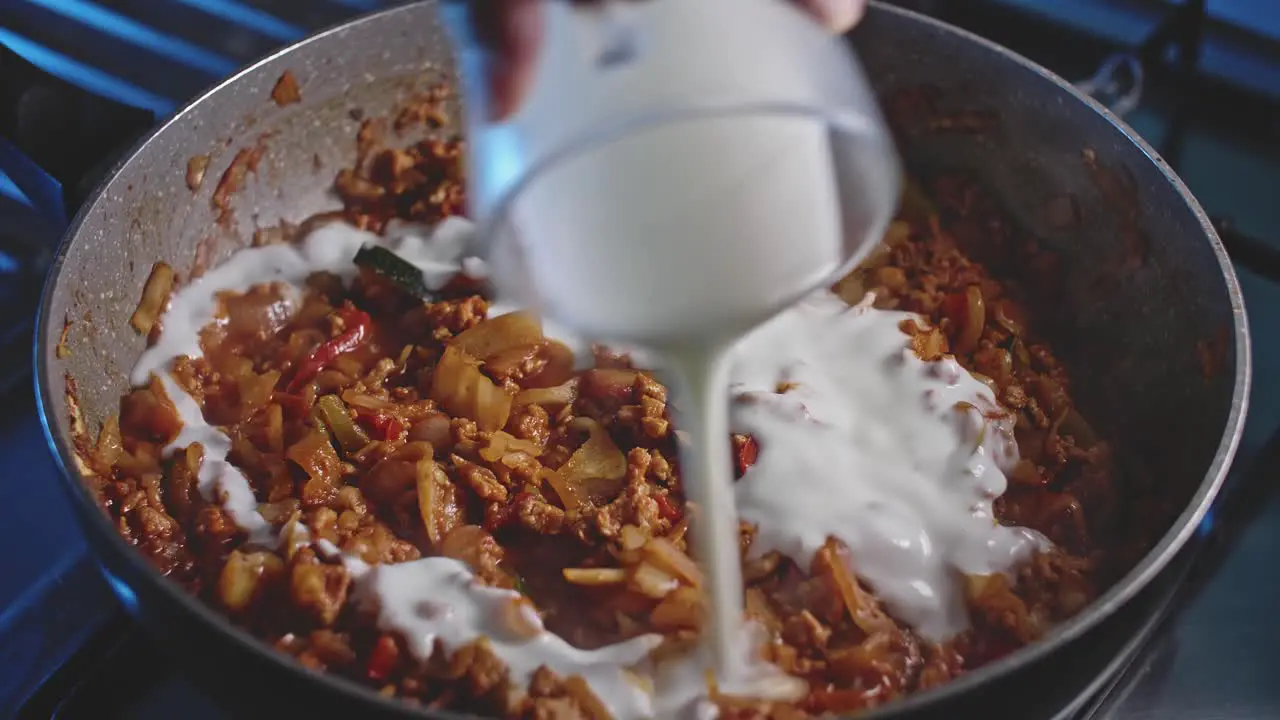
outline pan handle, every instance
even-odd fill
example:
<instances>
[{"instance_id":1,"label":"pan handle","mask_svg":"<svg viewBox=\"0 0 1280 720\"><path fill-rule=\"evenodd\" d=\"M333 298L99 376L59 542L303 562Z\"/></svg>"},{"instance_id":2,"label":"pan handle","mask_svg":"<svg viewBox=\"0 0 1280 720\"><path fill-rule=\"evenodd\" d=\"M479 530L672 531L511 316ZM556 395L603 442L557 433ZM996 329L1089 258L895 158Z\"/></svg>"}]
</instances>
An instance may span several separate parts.
<instances>
[{"instance_id":1,"label":"pan handle","mask_svg":"<svg viewBox=\"0 0 1280 720\"><path fill-rule=\"evenodd\" d=\"M1144 90L1144 67L1142 62L1137 56L1130 53L1120 53L1107 58L1092 76L1075 84L1077 89L1101 103L1119 117L1123 118L1137 108Z\"/></svg>"},{"instance_id":2,"label":"pan handle","mask_svg":"<svg viewBox=\"0 0 1280 720\"><path fill-rule=\"evenodd\" d=\"M28 198L36 209L52 221L63 225L87 196L117 152L133 142L156 122L151 112L124 105L84 90L44 71L0 42L0 168Z\"/></svg>"}]
</instances>

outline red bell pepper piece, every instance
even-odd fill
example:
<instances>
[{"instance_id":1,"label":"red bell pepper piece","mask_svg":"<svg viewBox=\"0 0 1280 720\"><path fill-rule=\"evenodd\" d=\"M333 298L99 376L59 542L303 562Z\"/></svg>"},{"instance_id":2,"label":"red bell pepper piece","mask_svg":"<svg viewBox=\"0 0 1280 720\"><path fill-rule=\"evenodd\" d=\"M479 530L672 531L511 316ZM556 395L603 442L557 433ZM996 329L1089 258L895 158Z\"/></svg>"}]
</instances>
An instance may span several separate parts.
<instances>
[{"instance_id":1,"label":"red bell pepper piece","mask_svg":"<svg viewBox=\"0 0 1280 720\"><path fill-rule=\"evenodd\" d=\"M298 365L296 372L286 389L290 392L297 392L333 362L339 356L355 349L363 343L370 333L371 319L367 313L353 308L343 308L335 311L344 320L346 331L337 337L322 344Z\"/></svg>"},{"instance_id":2,"label":"red bell pepper piece","mask_svg":"<svg viewBox=\"0 0 1280 720\"><path fill-rule=\"evenodd\" d=\"M369 679L379 682L383 682L388 678L399 658L399 649L393 637L389 635L381 635L376 642L371 653L366 670L366 674Z\"/></svg>"},{"instance_id":3,"label":"red bell pepper piece","mask_svg":"<svg viewBox=\"0 0 1280 720\"><path fill-rule=\"evenodd\" d=\"M380 413L373 417L372 424L372 428L380 441L388 441L397 438L400 434L403 428L402 424L399 419L392 415Z\"/></svg>"},{"instance_id":4,"label":"red bell pepper piece","mask_svg":"<svg viewBox=\"0 0 1280 720\"><path fill-rule=\"evenodd\" d=\"M753 465L758 458L759 448L757 441L752 436L746 435L743 440L739 441L735 438L735 459L736 473L739 478L745 473L747 469Z\"/></svg>"},{"instance_id":5,"label":"red bell pepper piece","mask_svg":"<svg viewBox=\"0 0 1280 720\"><path fill-rule=\"evenodd\" d=\"M672 499L669 495L660 493L653 496L658 506L659 516L672 522L678 522L683 514L682 509Z\"/></svg>"}]
</instances>

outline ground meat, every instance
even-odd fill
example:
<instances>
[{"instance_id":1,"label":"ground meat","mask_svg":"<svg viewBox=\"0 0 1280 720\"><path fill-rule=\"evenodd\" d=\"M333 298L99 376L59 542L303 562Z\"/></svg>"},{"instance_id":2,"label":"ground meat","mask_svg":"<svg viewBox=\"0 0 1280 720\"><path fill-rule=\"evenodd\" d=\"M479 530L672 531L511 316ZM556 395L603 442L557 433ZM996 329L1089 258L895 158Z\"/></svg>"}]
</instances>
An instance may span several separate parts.
<instances>
[{"instance_id":1,"label":"ground meat","mask_svg":"<svg viewBox=\"0 0 1280 720\"><path fill-rule=\"evenodd\" d=\"M500 482L494 472L488 469L466 461L456 455L452 457L454 467L461 482L471 489L477 496L486 501L498 503L505 503L508 497L508 489Z\"/></svg>"},{"instance_id":2,"label":"ground meat","mask_svg":"<svg viewBox=\"0 0 1280 720\"><path fill-rule=\"evenodd\" d=\"M488 586L519 589L543 614L548 627L584 648L659 631L674 649L694 640L704 619L700 573L687 554L687 521L667 389L628 358L596 347L594 368L552 378L546 339L461 363L468 391L441 399L436 370L445 349L484 329L490 303L472 285L458 282L427 302L364 274L348 289L335 275L314 275L287 323L274 310L279 295L261 289L222 301L236 326L207 336L205 358L175 362L174 379L225 429L232 442L230 457L250 481L265 519L289 534L299 526L370 564L401 562L436 553L462 561ZM1036 528L1056 543L1014 573L966 580L974 629L943 645L926 642L885 612L873 594L850 574L835 544L809 569L776 554L744 562L748 612L768 633L768 659L809 682L811 693L797 705L720 700L724 718L796 718L858 711L942 683L1031 642L1090 602L1117 573L1116 537L1127 547L1144 547L1143 527L1126 527L1109 450L1073 409L1068 373L1034 333L1044 289L997 281L988 269L1030 274L1048 289L1053 261L1032 243L1016 243L1009 227L969 184L948 178L934 183L940 213L895 222L880 253L834 289L852 303L873 291L875 306L913 311L924 318L903 323L918 356L932 360L953 352L1014 414L1022 458L995 510L1001 522ZM117 429L80 443L93 486L118 530L164 572L306 666L338 672L430 708L538 719L606 717L605 709L580 679L538 669L527 688L511 688L507 668L483 640L423 661L410 657L403 639L376 628L376 616L351 601L351 573L300 541L275 550L253 547L221 506L200 496L197 478L205 452L197 444L161 460L182 422L157 382L123 397ZM348 222L379 232L392 219L433 222L463 208L459 142L434 140L397 151L383 147L380 124L368 121L359 136L360 163L335 179ZM288 384L314 348L348 331L352 310L370 314L371 329L358 348L340 355L300 389ZM755 460L754 439L736 435L731 441L740 474ZM346 415L326 417L317 402L321 396L335 396ZM573 475L588 445L594 474ZM987 310L979 322L966 304L977 297ZM755 531L744 524L741 547L745 555Z\"/></svg>"},{"instance_id":3,"label":"ground meat","mask_svg":"<svg viewBox=\"0 0 1280 720\"><path fill-rule=\"evenodd\" d=\"M517 438L528 440L533 442L540 446L545 446L550 438L550 417L546 409L539 405L529 404L519 408L508 422L508 426Z\"/></svg>"},{"instance_id":4,"label":"ground meat","mask_svg":"<svg viewBox=\"0 0 1280 720\"><path fill-rule=\"evenodd\" d=\"M452 530L445 538L440 549L442 555L456 559L466 563L476 575L492 584L504 584L505 574L501 569L504 553L503 547L484 529L474 525L463 525Z\"/></svg>"},{"instance_id":5,"label":"ground meat","mask_svg":"<svg viewBox=\"0 0 1280 720\"><path fill-rule=\"evenodd\" d=\"M516 513L521 524L525 527L537 533L545 535L557 534L563 529L565 522L565 511L551 504L541 497L526 492L516 500Z\"/></svg>"}]
</instances>

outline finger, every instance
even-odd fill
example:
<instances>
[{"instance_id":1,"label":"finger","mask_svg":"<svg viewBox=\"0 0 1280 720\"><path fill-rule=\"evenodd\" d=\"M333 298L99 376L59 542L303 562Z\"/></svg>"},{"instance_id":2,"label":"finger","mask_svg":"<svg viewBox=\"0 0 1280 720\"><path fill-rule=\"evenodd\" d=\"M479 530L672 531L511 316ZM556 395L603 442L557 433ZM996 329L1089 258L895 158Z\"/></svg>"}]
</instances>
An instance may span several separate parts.
<instances>
[{"instance_id":1,"label":"finger","mask_svg":"<svg viewBox=\"0 0 1280 720\"><path fill-rule=\"evenodd\" d=\"M508 117L519 107L530 87L536 66L535 62L543 34L543 19L539 0L480 0L471 4L471 17L476 40L491 53L486 66L486 83L490 96L490 119L496 121Z\"/></svg>"},{"instance_id":2,"label":"finger","mask_svg":"<svg viewBox=\"0 0 1280 720\"><path fill-rule=\"evenodd\" d=\"M798 0L800 5L810 12L832 31L838 33L843 33L853 28L862 18L866 11L867 0Z\"/></svg>"}]
</instances>

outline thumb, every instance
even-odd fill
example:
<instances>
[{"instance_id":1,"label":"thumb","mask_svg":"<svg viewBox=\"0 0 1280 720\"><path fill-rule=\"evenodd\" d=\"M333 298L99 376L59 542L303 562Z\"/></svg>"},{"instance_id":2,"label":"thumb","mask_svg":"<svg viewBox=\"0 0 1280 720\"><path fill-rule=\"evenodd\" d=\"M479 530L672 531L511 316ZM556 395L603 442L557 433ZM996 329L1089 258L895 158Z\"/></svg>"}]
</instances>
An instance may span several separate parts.
<instances>
[{"instance_id":1,"label":"thumb","mask_svg":"<svg viewBox=\"0 0 1280 720\"><path fill-rule=\"evenodd\" d=\"M833 32L842 33L849 31L860 21L865 13L867 5L867 0L799 0L799 4L815 16Z\"/></svg>"},{"instance_id":2,"label":"thumb","mask_svg":"<svg viewBox=\"0 0 1280 720\"><path fill-rule=\"evenodd\" d=\"M440 10L442 19L454 42L459 60L464 95L475 120L499 121L516 111L526 95L536 67L535 60L543 35L543 21L540 0L478 0L473 2L441 3Z\"/></svg>"}]
</instances>

